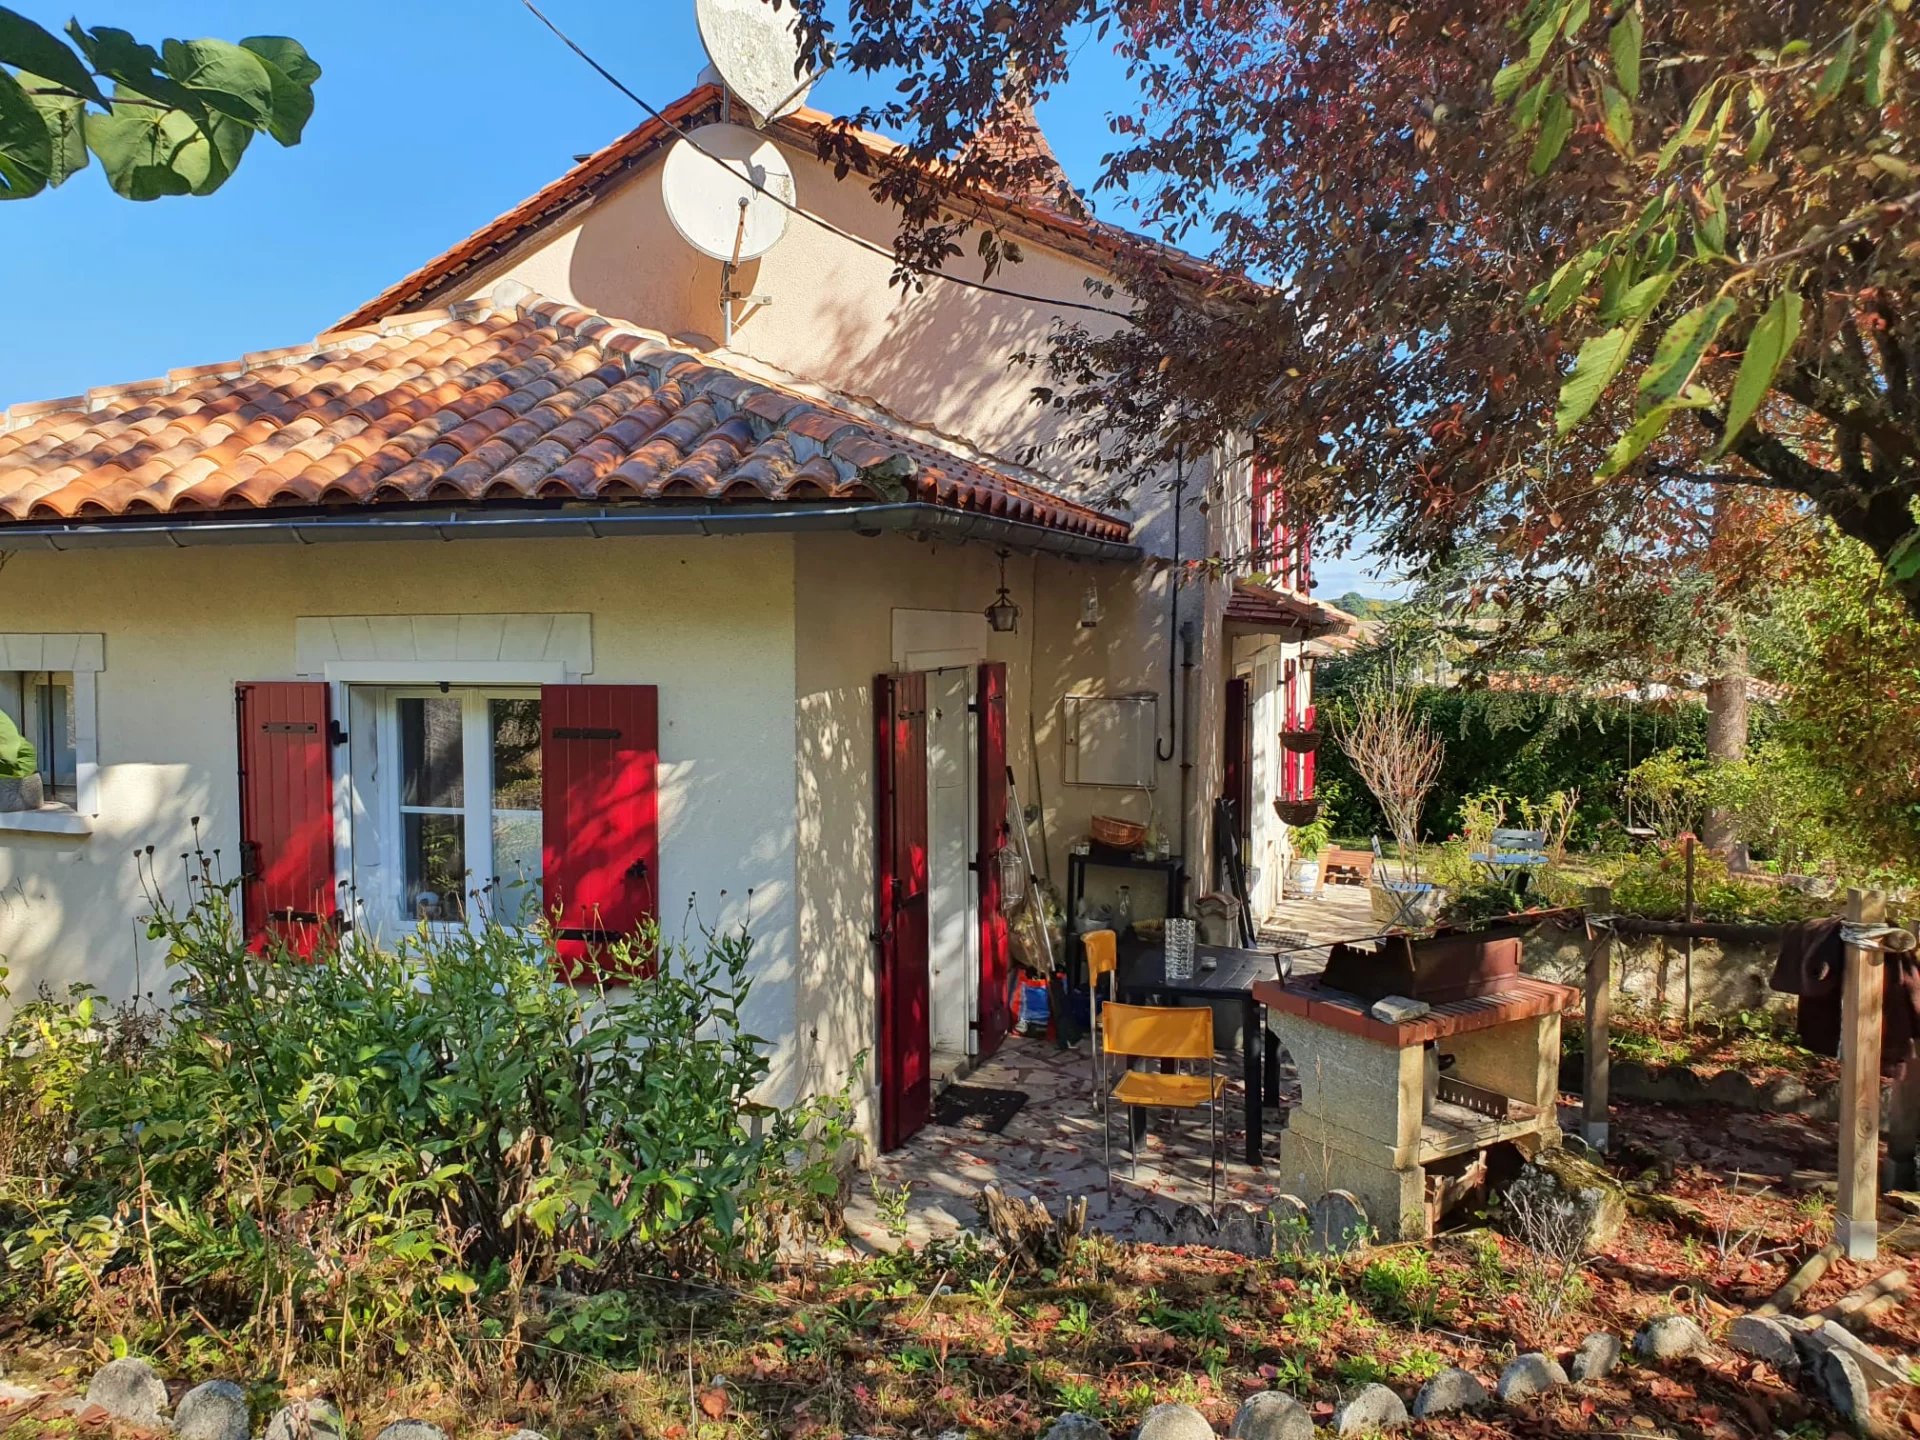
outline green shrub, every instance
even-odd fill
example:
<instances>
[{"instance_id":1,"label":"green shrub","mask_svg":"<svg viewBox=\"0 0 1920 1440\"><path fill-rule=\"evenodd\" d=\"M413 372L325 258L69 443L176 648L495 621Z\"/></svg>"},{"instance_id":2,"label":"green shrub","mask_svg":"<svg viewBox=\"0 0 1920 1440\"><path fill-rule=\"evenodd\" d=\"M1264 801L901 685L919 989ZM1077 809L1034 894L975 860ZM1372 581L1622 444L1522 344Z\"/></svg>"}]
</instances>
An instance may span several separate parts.
<instances>
[{"instance_id":1,"label":"green shrub","mask_svg":"<svg viewBox=\"0 0 1920 1440\"><path fill-rule=\"evenodd\" d=\"M1403 1321L1422 1327L1432 1325L1439 1314L1439 1283L1426 1250L1407 1248L1387 1252L1368 1262L1359 1277L1360 1290L1371 1310L1382 1318L1391 1321Z\"/></svg>"},{"instance_id":2,"label":"green shrub","mask_svg":"<svg viewBox=\"0 0 1920 1440\"><path fill-rule=\"evenodd\" d=\"M1695 851L1695 915L1702 920L1780 924L1832 913L1832 903L1787 886L1742 879L1729 873L1725 862L1702 848ZM1626 859L1612 876L1613 898L1617 911L1646 918L1680 919L1685 913L1685 860L1678 846L1666 849L1650 848Z\"/></svg>"},{"instance_id":3,"label":"green shrub","mask_svg":"<svg viewBox=\"0 0 1920 1440\"><path fill-rule=\"evenodd\" d=\"M7 1055L29 1054L74 1152L43 1185L7 1189L8 1257L31 1302L117 1329L160 1328L187 1314L282 1347L312 1341L334 1357L400 1352L452 1334L450 1314L487 1333L515 1332L525 1296L617 1291L661 1275L752 1269L768 1257L784 1226L816 1220L837 1200L845 1115L839 1104L770 1111L750 1099L769 1071L761 1042L740 1024L753 944L745 933L707 932L682 945L650 932L610 956L602 985L560 983L547 927L414 934L389 949L352 938L323 945L307 964L285 952L253 954L238 940L227 887L202 876L184 914L160 909L150 933L168 944L178 980L170 1023L142 1044L66 1043L69 1026L91 1034L90 1000L25 1008L14 1020Z\"/></svg>"},{"instance_id":4,"label":"green shrub","mask_svg":"<svg viewBox=\"0 0 1920 1440\"><path fill-rule=\"evenodd\" d=\"M32 742L25 737L11 717L0 710L0 778L23 778L37 773L37 752Z\"/></svg>"}]
</instances>

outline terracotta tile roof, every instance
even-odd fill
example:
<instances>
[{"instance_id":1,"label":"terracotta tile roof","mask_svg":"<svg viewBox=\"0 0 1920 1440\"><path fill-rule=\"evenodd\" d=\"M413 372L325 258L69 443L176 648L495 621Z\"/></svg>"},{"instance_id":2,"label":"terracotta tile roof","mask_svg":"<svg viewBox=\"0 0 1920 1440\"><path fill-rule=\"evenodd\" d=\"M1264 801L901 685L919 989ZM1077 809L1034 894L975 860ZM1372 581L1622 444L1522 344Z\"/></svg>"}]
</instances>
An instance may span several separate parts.
<instances>
[{"instance_id":1,"label":"terracotta tile roof","mask_svg":"<svg viewBox=\"0 0 1920 1440\"><path fill-rule=\"evenodd\" d=\"M414 502L645 501L916 501L1126 543L1128 524L839 405L766 384L666 340L533 295L510 309L475 303L321 337L309 346L251 354L230 365L203 366L66 400L16 406L0 416L0 538L7 524L271 508L377 507Z\"/></svg>"},{"instance_id":2,"label":"terracotta tile roof","mask_svg":"<svg viewBox=\"0 0 1920 1440\"><path fill-rule=\"evenodd\" d=\"M1355 618L1333 606L1313 600L1297 592L1259 585L1249 581L1237 580L1225 612L1226 622L1261 629L1302 629L1312 638L1343 635L1360 623Z\"/></svg>"},{"instance_id":3,"label":"terracotta tile roof","mask_svg":"<svg viewBox=\"0 0 1920 1440\"><path fill-rule=\"evenodd\" d=\"M645 165L676 138L675 126L688 131L718 116L723 93L718 85L705 83L661 110L662 120L652 118L577 163L564 174L400 280L342 319L340 329L356 328L394 314L444 300L453 283L504 256L547 223L618 184L628 173ZM990 195L982 198L1015 230L1084 258L1109 262L1125 251L1148 252L1170 271L1202 283L1234 278L1185 253L1081 213L1070 213L1041 196ZM838 118L804 106L770 125L772 133L811 152L828 132L838 132ZM846 137L877 160L900 152L900 143L873 132L848 127Z\"/></svg>"}]
</instances>

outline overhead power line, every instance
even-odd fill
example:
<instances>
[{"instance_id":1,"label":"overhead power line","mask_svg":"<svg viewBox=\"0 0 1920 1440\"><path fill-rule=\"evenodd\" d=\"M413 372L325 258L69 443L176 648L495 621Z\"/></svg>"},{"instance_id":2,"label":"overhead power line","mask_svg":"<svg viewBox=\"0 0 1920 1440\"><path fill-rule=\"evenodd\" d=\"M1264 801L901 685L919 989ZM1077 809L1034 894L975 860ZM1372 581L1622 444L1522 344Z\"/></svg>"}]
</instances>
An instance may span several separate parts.
<instances>
[{"instance_id":1,"label":"overhead power line","mask_svg":"<svg viewBox=\"0 0 1920 1440\"><path fill-rule=\"evenodd\" d=\"M894 251L840 227L786 199L700 146L686 130L636 93L551 20L532 0L521 0L527 9L556 37L620 93L698 152L736 179L743 179L756 191L803 220L843 240L897 264L902 263ZM911 267L913 275L1033 304L1099 314L1131 322L1133 317L1127 312L1089 303L1023 292L950 274L943 270Z\"/></svg>"}]
</instances>

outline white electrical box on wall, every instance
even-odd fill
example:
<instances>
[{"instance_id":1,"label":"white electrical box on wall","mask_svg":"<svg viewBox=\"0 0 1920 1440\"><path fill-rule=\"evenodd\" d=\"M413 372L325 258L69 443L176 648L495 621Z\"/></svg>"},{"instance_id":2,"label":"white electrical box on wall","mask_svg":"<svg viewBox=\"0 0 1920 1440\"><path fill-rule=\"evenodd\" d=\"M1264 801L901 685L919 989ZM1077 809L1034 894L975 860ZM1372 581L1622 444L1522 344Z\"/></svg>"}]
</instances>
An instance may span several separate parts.
<instances>
[{"instance_id":1,"label":"white electrical box on wall","mask_svg":"<svg viewBox=\"0 0 1920 1440\"><path fill-rule=\"evenodd\" d=\"M1067 784L1116 788L1153 789L1155 784L1159 728L1156 693L1125 695L1069 695L1064 698L1065 779Z\"/></svg>"}]
</instances>

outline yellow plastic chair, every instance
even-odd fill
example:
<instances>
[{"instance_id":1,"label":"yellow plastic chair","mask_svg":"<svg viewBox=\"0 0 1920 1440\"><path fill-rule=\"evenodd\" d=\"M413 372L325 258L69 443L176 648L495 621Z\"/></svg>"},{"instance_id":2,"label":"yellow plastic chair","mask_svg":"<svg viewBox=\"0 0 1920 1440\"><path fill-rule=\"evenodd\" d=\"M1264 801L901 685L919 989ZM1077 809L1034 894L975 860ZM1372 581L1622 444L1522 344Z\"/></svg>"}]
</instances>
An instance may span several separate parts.
<instances>
[{"instance_id":1,"label":"yellow plastic chair","mask_svg":"<svg viewBox=\"0 0 1920 1440\"><path fill-rule=\"evenodd\" d=\"M1089 1026L1094 1066L1094 1092L1104 1117L1106 1101L1106 1069L1101 1040L1101 983L1103 976L1107 982L1106 997L1109 1003L1117 1000L1117 934L1111 930L1097 930L1082 935L1082 943L1086 964L1091 1010Z\"/></svg>"},{"instance_id":2,"label":"yellow plastic chair","mask_svg":"<svg viewBox=\"0 0 1920 1440\"><path fill-rule=\"evenodd\" d=\"M1127 1117L1133 1172L1137 1174L1138 1141L1134 1139L1133 1110L1137 1109L1209 1110L1209 1207L1216 1202L1220 1156L1220 1103L1227 1081L1218 1074L1211 1006L1169 1007L1109 1003L1102 1033L1104 1054L1122 1058L1123 1066L1139 1059L1206 1063L1206 1073L1164 1073L1124 1068L1109 1100L1120 1103ZM1103 1115L1108 1194L1113 1189L1110 1126Z\"/></svg>"}]
</instances>

